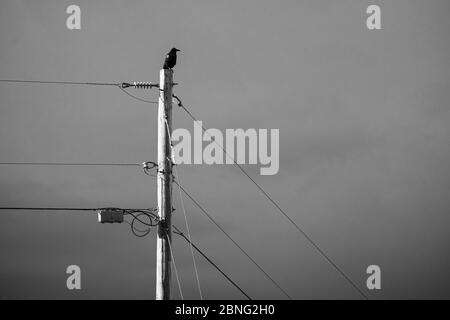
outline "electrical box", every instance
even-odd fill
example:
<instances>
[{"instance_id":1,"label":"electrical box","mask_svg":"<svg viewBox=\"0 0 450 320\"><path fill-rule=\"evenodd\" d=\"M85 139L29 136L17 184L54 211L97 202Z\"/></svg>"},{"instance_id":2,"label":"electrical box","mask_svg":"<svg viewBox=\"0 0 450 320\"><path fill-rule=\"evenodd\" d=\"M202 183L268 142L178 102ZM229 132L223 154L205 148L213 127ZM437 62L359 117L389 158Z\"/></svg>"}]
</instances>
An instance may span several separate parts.
<instances>
[{"instance_id":1,"label":"electrical box","mask_svg":"<svg viewBox=\"0 0 450 320\"><path fill-rule=\"evenodd\" d=\"M98 212L98 221L101 223L122 223L124 220L124 211L121 209L111 208L108 208L104 209L100 209Z\"/></svg>"}]
</instances>

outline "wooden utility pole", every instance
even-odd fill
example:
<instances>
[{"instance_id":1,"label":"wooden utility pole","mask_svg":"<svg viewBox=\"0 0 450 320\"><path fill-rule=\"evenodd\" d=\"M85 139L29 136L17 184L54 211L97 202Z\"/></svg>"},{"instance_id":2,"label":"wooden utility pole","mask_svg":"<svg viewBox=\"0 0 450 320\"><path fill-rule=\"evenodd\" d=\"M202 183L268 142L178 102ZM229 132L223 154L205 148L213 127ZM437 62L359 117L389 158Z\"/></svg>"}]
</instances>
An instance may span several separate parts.
<instances>
[{"instance_id":1,"label":"wooden utility pole","mask_svg":"<svg viewBox=\"0 0 450 320\"><path fill-rule=\"evenodd\" d=\"M171 140L170 142L172 123L172 101L173 69L160 69L160 88L158 111L158 165L157 188L158 213L160 220L158 226L157 239L156 270L156 300L170 300L171 261L171 224L172 202L172 171Z\"/></svg>"}]
</instances>

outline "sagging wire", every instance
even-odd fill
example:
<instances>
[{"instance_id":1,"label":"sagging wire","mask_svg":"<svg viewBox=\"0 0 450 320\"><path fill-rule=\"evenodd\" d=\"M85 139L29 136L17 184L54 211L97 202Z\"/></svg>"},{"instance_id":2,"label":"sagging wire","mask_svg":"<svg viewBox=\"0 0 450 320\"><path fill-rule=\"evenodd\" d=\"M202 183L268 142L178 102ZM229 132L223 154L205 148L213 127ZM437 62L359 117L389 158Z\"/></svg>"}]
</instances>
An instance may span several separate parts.
<instances>
[{"instance_id":1,"label":"sagging wire","mask_svg":"<svg viewBox=\"0 0 450 320\"><path fill-rule=\"evenodd\" d=\"M144 99L141 98L134 95L130 93L120 86L118 86L119 89L126 94L132 98L142 102L153 104L158 104L158 102L156 101L152 101Z\"/></svg>"},{"instance_id":2,"label":"sagging wire","mask_svg":"<svg viewBox=\"0 0 450 320\"><path fill-rule=\"evenodd\" d=\"M140 210L134 209L125 209L124 212L124 216L128 215L132 217L131 222L124 219L124 221L130 225L133 235L139 237L143 237L147 236L150 232L152 227L158 226L159 222L159 218L156 213L157 209ZM145 226L145 230L140 229L135 226L137 222ZM146 221L142 220L141 217L145 217Z\"/></svg>"}]
</instances>

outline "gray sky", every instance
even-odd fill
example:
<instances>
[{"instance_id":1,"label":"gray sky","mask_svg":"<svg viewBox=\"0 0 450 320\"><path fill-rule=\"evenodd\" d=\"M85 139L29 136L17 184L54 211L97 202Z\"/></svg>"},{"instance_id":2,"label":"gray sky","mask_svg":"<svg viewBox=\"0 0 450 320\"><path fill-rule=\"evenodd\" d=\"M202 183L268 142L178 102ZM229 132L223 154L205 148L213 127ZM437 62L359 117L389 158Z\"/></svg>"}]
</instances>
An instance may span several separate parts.
<instances>
[{"instance_id":1,"label":"gray sky","mask_svg":"<svg viewBox=\"0 0 450 320\"><path fill-rule=\"evenodd\" d=\"M259 166L246 166L250 173L342 269L372 298L449 298L450 154L449 144L450 2L446 0L355 1L351 0L249 1L0 1L0 78L67 81L157 81L165 53L174 45L182 50L175 70L176 94L208 128L280 128L280 170L277 176L259 176ZM113 298L154 299L155 278L155 235L135 239L126 225L100 225L93 214L73 214L1 212L0 217L0 298ZM114 87L84 87L1 83L0 88L0 161L137 162L156 160L156 106L133 100ZM296 299L358 299L358 293L317 253L234 166L187 165L178 167L182 184L241 245ZM0 172L0 206L150 207L155 204L156 181L142 174L138 168L1 167ZM285 297L209 222L189 200L185 200L193 239L254 298L281 299ZM196 258L205 298L240 299L242 295L200 257ZM198 299L189 249L183 240L174 236L174 250L185 298ZM82 268L82 290L77 292L66 290L66 266L77 263ZM365 290L366 266L378 264L382 271L382 291ZM365 27L367 5L379 4L382 11L382 30L370 31ZM70 32L66 27L66 7L71 4L81 5L82 30ZM173 126L192 130L193 123L181 109L174 108ZM174 223L184 225L178 196L174 197ZM133 92L147 99L155 99L155 92ZM174 281L174 299L179 297Z\"/></svg>"}]
</instances>

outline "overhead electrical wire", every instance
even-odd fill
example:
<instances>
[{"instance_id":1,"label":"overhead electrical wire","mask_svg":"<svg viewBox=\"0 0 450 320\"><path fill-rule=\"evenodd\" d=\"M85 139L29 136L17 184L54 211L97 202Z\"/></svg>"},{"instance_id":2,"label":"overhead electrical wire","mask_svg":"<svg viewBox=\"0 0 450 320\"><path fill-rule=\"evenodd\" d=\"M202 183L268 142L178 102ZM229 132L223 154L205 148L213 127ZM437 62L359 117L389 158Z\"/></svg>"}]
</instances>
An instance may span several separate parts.
<instances>
[{"instance_id":1,"label":"overhead electrical wire","mask_svg":"<svg viewBox=\"0 0 450 320\"><path fill-rule=\"evenodd\" d=\"M132 98L142 102L153 104L158 104L158 102L156 101L152 101L141 98L134 95L130 93L121 87L119 85L119 89Z\"/></svg>"},{"instance_id":2,"label":"overhead electrical wire","mask_svg":"<svg viewBox=\"0 0 450 320\"><path fill-rule=\"evenodd\" d=\"M229 235L229 233L224 230L206 210L199 203L199 202L194 199L187 191L184 187L182 187L175 179L174 183L176 183L183 192L183 193L187 195L191 200L208 218L230 241L232 241L235 246L254 264L272 283L287 297L292 300L293 300L291 296L268 274L237 242Z\"/></svg>"},{"instance_id":3,"label":"overhead electrical wire","mask_svg":"<svg viewBox=\"0 0 450 320\"><path fill-rule=\"evenodd\" d=\"M81 212L86 211L98 211L104 208L86 208L64 207L10 207L0 207L0 211L13 211L15 210L26 211L77 211ZM234 286L250 300L251 300L248 294L235 283L223 270L219 267L196 245L189 240L180 229L173 225L176 234L182 237L198 252L202 255L205 259L209 263L218 271ZM146 209L122 209L126 212L124 215L129 214L133 216L131 213L139 212L144 213L150 216L154 216L155 215L148 213L152 210ZM146 222L139 220L137 216L134 217L142 223L146 225ZM142 232L146 232L148 230L138 230ZM148 226L154 226L154 224L148 224ZM130 222L123 220L127 223L130 224Z\"/></svg>"},{"instance_id":4,"label":"overhead electrical wire","mask_svg":"<svg viewBox=\"0 0 450 320\"><path fill-rule=\"evenodd\" d=\"M157 87L158 85L151 84L150 82L135 82L132 84L125 82L119 83L97 82L86 82L64 81L57 81L35 80L27 80L5 79L0 79L0 82L9 83L19 83L42 84L47 84L70 85L75 85L98 86L113 86L119 88L123 92L132 98L140 101L152 104L158 104L158 101L152 101L141 98L134 95L125 90L125 88L132 87L140 89L150 89L153 87Z\"/></svg>"},{"instance_id":5,"label":"overhead electrical wire","mask_svg":"<svg viewBox=\"0 0 450 320\"><path fill-rule=\"evenodd\" d=\"M0 162L0 165L16 165L37 166L142 166L142 163L84 163L62 162Z\"/></svg>"},{"instance_id":6,"label":"overhead electrical wire","mask_svg":"<svg viewBox=\"0 0 450 320\"><path fill-rule=\"evenodd\" d=\"M95 82L86 82L64 81L57 81L35 80L27 80L7 79L0 79L0 82L11 83L25 83L46 84L52 84L73 85L81 85L102 86L120 86L123 84L119 83Z\"/></svg>"},{"instance_id":7,"label":"overhead electrical wire","mask_svg":"<svg viewBox=\"0 0 450 320\"><path fill-rule=\"evenodd\" d=\"M177 184L180 190L182 190L193 202L216 226L220 230L229 238L237 248L239 248L242 253L265 275L285 296L292 300L292 297L272 278L253 258L233 239L215 220L192 196L185 190L177 180L172 181ZM172 140L170 134L169 126L166 118L165 120L165 125L169 138L170 143L172 147ZM174 94L173 96L181 103L181 102ZM172 158L167 160L172 161Z\"/></svg>"},{"instance_id":8,"label":"overhead electrical wire","mask_svg":"<svg viewBox=\"0 0 450 320\"><path fill-rule=\"evenodd\" d=\"M130 225L132 233L137 237L144 237L150 233L152 227L157 226L159 220L157 215L153 212L157 209L152 210L132 209L124 209L124 216L129 215L133 217L130 222L124 219L125 222ZM136 221L147 227L146 230L142 230L135 227ZM149 222L145 222L139 218L143 215L149 219Z\"/></svg>"},{"instance_id":9,"label":"overhead electrical wire","mask_svg":"<svg viewBox=\"0 0 450 320\"><path fill-rule=\"evenodd\" d=\"M193 197L189 194L187 192L181 185L179 181L174 180L173 182L177 185L180 191L180 198L181 196L181 191L183 191L197 206L216 226L220 230L227 236L227 238L231 240L237 248L239 248L256 267L263 272L266 277L283 293L287 297L292 300L292 297L272 278L253 258L233 239L215 220ZM170 135L169 124L167 123L167 119L165 119L167 133L169 137L170 144L172 147L172 138ZM186 219L186 213L184 213L185 217ZM173 159L167 159L171 161ZM184 209L184 203L183 205L183 211ZM187 226L187 219L186 224ZM189 237L190 240L190 234ZM197 277L198 280L198 274Z\"/></svg>"},{"instance_id":10,"label":"overhead electrical wire","mask_svg":"<svg viewBox=\"0 0 450 320\"><path fill-rule=\"evenodd\" d=\"M275 284L288 298L292 300L292 297L272 278L253 258L233 239L206 211L199 204L199 203L192 198L181 185L179 178L178 181L174 179L174 183L176 183L179 188L180 196L181 201L185 219L187 230L189 232L189 229L183 202L182 197L181 191L182 191L191 198L191 199L207 216L235 245L261 270L271 282ZM168 123L166 118L165 120L166 130L168 134L171 147L172 147L172 141ZM194 257L191 246L192 257L193 257L199 289L200 291L200 285ZM175 171L178 178L178 175L175 165ZM191 240L189 233L188 234L189 240ZM172 161L172 158L167 160ZM201 290L200 293L201 296Z\"/></svg>"},{"instance_id":11,"label":"overhead electrical wire","mask_svg":"<svg viewBox=\"0 0 450 320\"><path fill-rule=\"evenodd\" d=\"M188 238L187 238L181 230L174 225L173 226L176 231L175 233L181 236L198 252L214 267L234 286L250 300L252 300L248 294L241 288L227 275L209 258ZM148 173L145 169L144 172L149 176L157 178L157 176L153 174ZM176 183L185 194L188 192L184 189L182 189L176 180L174 180L174 183ZM192 198L192 196L189 195L192 201L196 201ZM195 202L197 206L199 206L199 204Z\"/></svg>"},{"instance_id":12,"label":"overhead electrical wire","mask_svg":"<svg viewBox=\"0 0 450 320\"><path fill-rule=\"evenodd\" d=\"M188 238L187 238L181 230L174 225L173 226L174 230L175 229L174 233L180 236L184 239L213 266L217 270L236 288L249 300L252 300L250 296L238 285L213 262L203 251Z\"/></svg>"},{"instance_id":13,"label":"overhead electrical wire","mask_svg":"<svg viewBox=\"0 0 450 320\"><path fill-rule=\"evenodd\" d=\"M203 300L203 296L202 292L201 287L198 271L196 262L193 250L192 241L191 243L192 237L191 239L190 229L184 204L181 188L179 188L179 196L182 209L184 217L185 224L188 236L190 246L190 250L193 262L197 284L197 285L199 292L200 299ZM181 183L177 169L175 165L175 173L179 184Z\"/></svg>"},{"instance_id":14,"label":"overhead electrical wire","mask_svg":"<svg viewBox=\"0 0 450 320\"><path fill-rule=\"evenodd\" d=\"M236 288L246 297L250 300L252 300L250 296L238 285L219 267L196 245L192 241L190 237L186 237L182 230L175 225L171 225L175 229L174 233L182 237L189 244L191 248L195 249L198 253L202 255L202 257L218 271ZM133 224L126 220L123 220L130 225L134 234L139 237L143 237L147 235L150 231L149 232L150 227L156 226L157 224L156 220L158 219L158 216L146 210L133 209L133 213L141 212L141 214L145 214L149 216L150 221L155 221L150 224L148 224L138 219L138 215L133 218L136 219L141 223L149 227L147 230L142 230L138 229L132 225ZM141 233L140 235L135 233L136 230Z\"/></svg>"},{"instance_id":15,"label":"overhead electrical wire","mask_svg":"<svg viewBox=\"0 0 450 320\"><path fill-rule=\"evenodd\" d=\"M178 285L179 291L181 298L181 300L184 300L181 285L179 278L177 267L175 261L175 260L171 243L171 241L168 234L166 235L167 239L167 243L168 243L171 256L172 264L173 262L176 278Z\"/></svg>"},{"instance_id":16,"label":"overhead electrical wire","mask_svg":"<svg viewBox=\"0 0 450 320\"><path fill-rule=\"evenodd\" d=\"M131 223L128 220L124 219L124 222L128 224L130 227L132 231L133 235L134 235L137 237L144 237L148 235L150 233L151 229L151 228L148 227L146 230L142 230L134 226L133 222L137 219L133 218Z\"/></svg>"},{"instance_id":17,"label":"overhead electrical wire","mask_svg":"<svg viewBox=\"0 0 450 320\"><path fill-rule=\"evenodd\" d=\"M63 207L0 207L0 210L17 210L38 211L97 211L101 208L83 208Z\"/></svg>"},{"instance_id":18,"label":"overhead electrical wire","mask_svg":"<svg viewBox=\"0 0 450 320\"><path fill-rule=\"evenodd\" d=\"M296 229L298 232L302 234L305 239L333 266L336 271L341 274L352 287L364 298L368 301L368 296L363 293L362 291L350 278L319 246L283 209L280 206L255 180L251 177L241 165L237 163L235 159L232 157L230 155L223 146L209 136L214 143L219 146L224 153L231 159L236 167L240 170L279 211ZM191 118L197 125L199 125L204 133L209 135L204 126L198 124L198 120L193 115L184 105L179 97L173 94L173 97L178 101L178 106L182 108Z\"/></svg>"},{"instance_id":19,"label":"overhead electrical wire","mask_svg":"<svg viewBox=\"0 0 450 320\"><path fill-rule=\"evenodd\" d=\"M223 146L222 146L214 139L212 139L224 152L233 162L239 169L260 191L278 210L308 241L358 292L364 299L369 299L350 278L319 246L306 232L302 229L258 183L230 156ZM0 79L0 82L11 83L25 83L48 84L77 85L106 86L115 86L131 97L140 101L148 103L156 104L159 102L143 99L135 96L123 89L133 85L126 83L89 82L61 81L27 80L5 79ZM100 166L104 165L117 166L129 166L142 165L140 164L107 164L93 163L89 164L59 163L5 163L0 163L0 164L5 165L64 165L68 166L73 165L96 165ZM175 95L172 96L178 101L178 106L181 107L198 125L198 120L192 114L183 104L181 100ZM205 213L209 216L206 211L203 210L194 199L187 194L197 205ZM201 128L205 134L208 134L203 125ZM212 220L220 229L224 232L222 228ZM287 294L280 286L279 288L287 295ZM185 190L179 185L179 186L184 192L186 194ZM228 236L233 242L232 238ZM51 207L49 210L53 210ZM151 88L150 84L148 87Z\"/></svg>"},{"instance_id":20,"label":"overhead electrical wire","mask_svg":"<svg viewBox=\"0 0 450 320\"><path fill-rule=\"evenodd\" d=\"M180 190L188 196L208 217L242 252L289 298L292 299L280 285L271 277L267 273L254 259L250 257L246 251L217 223L215 221L200 205L177 181L173 181L178 185ZM48 163L26 162L3 162L5 163L0 163L0 165L35 165L76 166L88 166L92 165L99 166L142 166L142 164L132 163L54 163L56 162ZM28 207L24 208L12 207L0 207L0 210L33 210L48 211L52 210L57 211L96 211L100 208L92 208L88 209L84 208L80 209L76 208L32 208ZM144 232L144 230L139 230L135 228L133 223L136 220L143 224L146 224L134 216L131 223L125 220L131 227L134 234L139 237L147 235L150 231L145 229L146 234L140 235L137 234L133 231ZM146 174L155 177L157 176L148 173L145 169ZM196 271L196 277L198 277L198 271ZM154 165L154 162L147 162L150 163Z\"/></svg>"}]
</instances>

